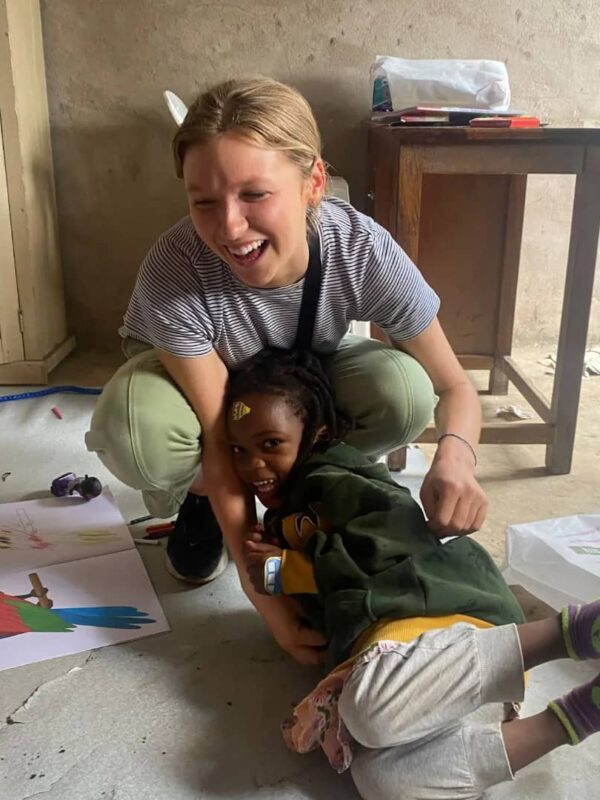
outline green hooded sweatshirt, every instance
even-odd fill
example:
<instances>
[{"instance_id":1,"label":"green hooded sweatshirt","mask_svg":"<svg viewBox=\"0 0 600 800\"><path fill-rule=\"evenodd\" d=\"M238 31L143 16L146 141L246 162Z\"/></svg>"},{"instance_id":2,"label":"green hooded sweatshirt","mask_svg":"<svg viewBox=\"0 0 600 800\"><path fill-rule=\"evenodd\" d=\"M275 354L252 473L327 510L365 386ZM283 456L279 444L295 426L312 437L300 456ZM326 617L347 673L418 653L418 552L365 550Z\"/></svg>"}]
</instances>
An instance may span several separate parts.
<instances>
[{"instance_id":1,"label":"green hooded sweatshirt","mask_svg":"<svg viewBox=\"0 0 600 800\"><path fill-rule=\"evenodd\" d=\"M468 536L453 539L442 544L428 528L422 511L407 489L398 485L382 463L374 463L353 447L341 443L310 457L295 473L292 487L283 508L267 511L265 527L285 540L295 539L294 549L301 549L312 561L318 594L298 594L308 619L327 639L330 666L347 659L358 636L377 620L464 614L497 625L524 622L523 613L491 557L478 543Z\"/></svg>"}]
</instances>

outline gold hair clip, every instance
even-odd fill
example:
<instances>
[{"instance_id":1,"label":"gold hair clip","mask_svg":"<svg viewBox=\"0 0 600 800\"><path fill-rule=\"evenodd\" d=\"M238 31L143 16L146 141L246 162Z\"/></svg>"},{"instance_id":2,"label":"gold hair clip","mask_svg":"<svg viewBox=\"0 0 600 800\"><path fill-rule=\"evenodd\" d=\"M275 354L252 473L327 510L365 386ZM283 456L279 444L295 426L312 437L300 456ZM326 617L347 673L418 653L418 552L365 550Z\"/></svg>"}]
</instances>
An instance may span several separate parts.
<instances>
[{"instance_id":1,"label":"gold hair clip","mask_svg":"<svg viewBox=\"0 0 600 800\"><path fill-rule=\"evenodd\" d=\"M240 401L235 401L232 406L231 414L233 421L238 421L251 412L251 408L247 406L244 402Z\"/></svg>"}]
</instances>

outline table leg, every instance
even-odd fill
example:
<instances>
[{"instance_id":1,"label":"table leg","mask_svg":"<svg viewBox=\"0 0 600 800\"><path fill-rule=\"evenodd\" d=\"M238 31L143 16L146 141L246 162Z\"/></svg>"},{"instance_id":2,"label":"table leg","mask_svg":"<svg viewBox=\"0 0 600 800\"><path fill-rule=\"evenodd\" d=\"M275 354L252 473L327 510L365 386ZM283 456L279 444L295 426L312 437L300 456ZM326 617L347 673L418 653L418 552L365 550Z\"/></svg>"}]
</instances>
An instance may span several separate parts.
<instances>
[{"instance_id":1,"label":"table leg","mask_svg":"<svg viewBox=\"0 0 600 800\"><path fill-rule=\"evenodd\" d=\"M551 407L551 422L555 424L554 436L546 451L546 467L552 474L565 474L570 473L576 426L586 343L597 253L600 222L600 194L598 187L600 176L600 148L588 147L584 171L578 175L576 183L566 279L557 356L557 360Z\"/></svg>"},{"instance_id":2,"label":"table leg","mask_svg":"<svg viewBox=\"0 0 600 800\"><path fill-rule=\"evenodd\" d=\"M422 196L423 172L421 147L411 147L409 148L400 148L398 180L397 213L396 239L401 245L410 259L418 265L420 225Z\"/></svg>"},{"instance_id":3,"label":"table leg","mask_svg":"<svg viewBox=\"0 0 600 800\"><path fill-rule=\"evenodd\" d=\"M402 471L406 469L407 463L407 459L408 447L405 446L397 449L388 454L387 459L387 466L390 471Z\"/></svg>"},{"instance_id":4,"label":"table leg","mask_svg":"<svg viewBox=\"0 0 600 800\"><path fill-rule=\"evenodd\" d=\"M421 149L417 147L400 148L398 175L398 182L396 239L401 245L411 260L418 264L419 237L423 175ZM407 447L401 447L387 455L387 465L390 470L401 471L406 468L407 454ZM372 336L378 337L372 326Z\"/></svg>"},{"instance_id":5,"label":"table leg","mask_svg":"<svg viewBox=\"0 0 600 800\"><path fill-rule=\"evenodd\" d=\"M511 175L506 211L506 222L502 268L496 327L495 359L497 364L502 363L502 357L511 355L514 324L522 235L527 179L527 174ZM496 364L490 372L489 393L493 395L507 395L509 379Z\"/></svg>"}]
</instances>

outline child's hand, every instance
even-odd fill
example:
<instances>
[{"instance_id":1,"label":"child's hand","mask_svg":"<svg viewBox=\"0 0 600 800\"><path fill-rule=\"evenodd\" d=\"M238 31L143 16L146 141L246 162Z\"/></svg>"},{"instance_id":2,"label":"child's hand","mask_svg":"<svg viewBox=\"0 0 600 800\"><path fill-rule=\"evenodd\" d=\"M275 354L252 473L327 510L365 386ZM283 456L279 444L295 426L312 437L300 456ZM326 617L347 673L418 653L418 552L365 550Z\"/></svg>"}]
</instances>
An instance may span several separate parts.
<instances>
[{"instance_id":1,"label":"child's hand","mask_svg":"<svg viewBox=\"0 0 600 800\"><path fill-rule=\"evenodd\" d=\"M265 531L264 527L261 523L257 523L251 530L249 537L250 541L258 543L266 543L278 547L283 547L283 543L280 537L269 533Z\"/></svg>"},{"instance_id":2,"label":"child's hand","mask_svg":"<svg viewBox=\"0 0 600 800\"><path fill-rule=\"evenodd\" d=\"M264 569L264 565L267 559L271 557L280 557L282 554L282 549L274 545L262 541L262 535L259 531L254 531L249 538L244 541L244 560L249 577L255 591L260 594L269 594L265 586Z\"/></svg>"}]
</instances>

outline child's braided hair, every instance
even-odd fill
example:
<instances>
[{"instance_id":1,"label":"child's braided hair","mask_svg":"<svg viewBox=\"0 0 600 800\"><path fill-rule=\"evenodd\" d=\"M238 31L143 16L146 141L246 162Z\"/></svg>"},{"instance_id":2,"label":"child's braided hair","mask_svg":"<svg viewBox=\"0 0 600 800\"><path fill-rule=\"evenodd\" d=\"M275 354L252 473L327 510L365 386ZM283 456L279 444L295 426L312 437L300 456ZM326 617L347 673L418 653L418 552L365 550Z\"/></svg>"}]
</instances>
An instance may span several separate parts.
<instances>
[{"instance_id":1,"label":"child's braided hair","mask_svg":"<svg viewBox=\"0 0 600 800\"><path fill-rule=\"evenodd\" d=\"M285 398L291 407L305 424L298 460L303 461L315 447L313 443L318 430L326 426L329 432L328 438L317 443L316 448L330 445L341 437L351 426L349 420L336 409L332 387L319 359L308 351L287 350L268 348L251 358L230 374L225 408L230 409L233 403L249 393L272 394Z\"/></svg>"}]
</instances>

